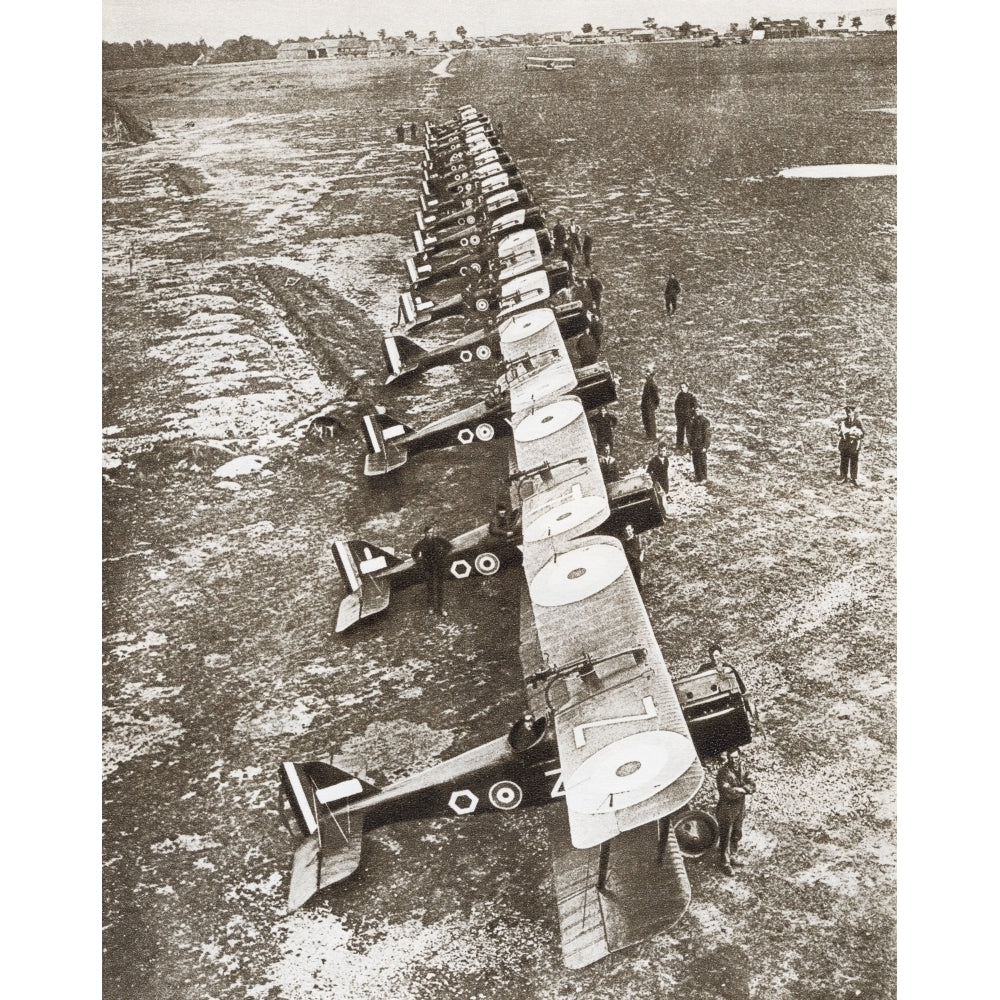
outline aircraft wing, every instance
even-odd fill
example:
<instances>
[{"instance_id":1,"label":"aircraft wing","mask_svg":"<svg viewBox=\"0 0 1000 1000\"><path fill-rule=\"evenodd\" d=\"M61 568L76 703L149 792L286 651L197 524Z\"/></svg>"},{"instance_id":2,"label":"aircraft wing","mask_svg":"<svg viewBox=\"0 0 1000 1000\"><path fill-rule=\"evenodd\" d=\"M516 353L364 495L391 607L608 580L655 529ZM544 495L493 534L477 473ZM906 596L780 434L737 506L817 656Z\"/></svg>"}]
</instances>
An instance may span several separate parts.
<instances>
[{"instance_id":1,"label":"aircraft wing","mask_svg":"<svg viewBox=\"0 0 1000 1000\"><path fill-rule=\"evenodd\" d=\"M524 567L541 665L521 653L528 685L544 685L546 703L553 712L572 842L577 848L587 848L677 811L691 799L703 781L703 771L660 651L619 541L599 534L562 542L555 556L539 560L538 547L525 540Z\"/></svg>"},{"instance_id":2,"label":"aircraft wing","mask_svg":"<svg viewBox=\"0 0 1000 1000\"><path fill-rule=\"evenodd\" d=\"M555 316L550 308L528 310L511 317L500 324L499 331L501 355L507 367L502 388L510 392L512 412L526 411L538 401L571 391L577 384L577 379Z\"/></svg>"},{"instance_id":3,"label":"aircraft wing","mask_svg":"<svg viewBox=\"0 0 1000 1000\"><path fill-rule=\"evenodd\" d=\"M564 963L568 968L582 968L618 950L640 942L673 925L685 912L691 900L691 888L674 832L669 823L645 825L619 836L609 845L581 850L572 845L568 820L558 809L546 810L550 836L550 849Z\"/></svg>"}]
</instances>

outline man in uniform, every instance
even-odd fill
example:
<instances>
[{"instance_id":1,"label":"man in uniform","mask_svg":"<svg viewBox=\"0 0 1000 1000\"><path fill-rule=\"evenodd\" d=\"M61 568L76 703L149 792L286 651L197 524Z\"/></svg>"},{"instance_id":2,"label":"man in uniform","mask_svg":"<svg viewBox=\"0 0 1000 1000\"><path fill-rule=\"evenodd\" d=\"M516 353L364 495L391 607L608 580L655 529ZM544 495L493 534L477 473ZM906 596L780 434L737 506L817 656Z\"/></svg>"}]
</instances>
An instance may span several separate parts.
<instances>
[{"instance_id":1,"label":"man in uniform","mask_svg":"<svg viewBox=\"0 0 1000 1000\"><path fill-rule=\"evenodd\" d=\"M642 564L644 560L644 544L642 538L636 534L631 524L625 524L624 529L624 535L622 543L629 566L637 586L641 591L642 581Z\"/></svg>"},{"instance_id":2,"label":"man in uniform","mask_svg":"<svg viewBox=\"0 0 1000 1000\"><path fill-rule=\"evenodd\" d=\"M657 436L656 419L656 413L660 400L658 388L653 378L655 369L650 364L646 370L646 378L643 388L641 400L641 410L642 420L647 440L656 440Z\"/></svg>"},{"instance_id":3,"label":"man in uniform","mask_svg":"<svg viewBox=\"0 0 1000 1000\"><path fill-rule=\"evenodd\" d=\"M411 556L422 572L427 582L427 592L429 611L447 617L447 611L443 610L443 583L447 567L448 555L452 548L451 543L437 534L436 526L432 524L425 528L423 537L412 549Z\"/></svg>"},{"instance_id":4,"label":"man in uniform","mask_svg":"<svg viewBox=\"0 0 1000 1000\"><path fill-rule=\"evenodd\" d=\"M698 403L697 398L689 391L687 383L681 383L679 392L675 399L674 408L676 424L676 449L684 449L685 431Z\"/></svg>"},{"instance_id":5,"label":"man in uniform","mask_svg":"<svg viewBox=\"0 0 1000 1000\"><path fill-rule=\"evenodd\" d=\"M598 344L592 334L592 330L586 330L575 338L575 348L579 366L587 366L595 364L599 358L599 351Z\"/></svg>"},{"instance_id":6,"label":"man in uniform","mask_svg":"<svg viewBox=\"0 0 1000 1000\"><path fill-rule=\"evenodd\" d=\"M687 435L692 458L696 483L706 483L708 478L707 469L707 451L711 443L711 422L702 412L700 408L696 405L691 419L687 428Z\"/></svg>"},{"instance_id":7,"label":"man in uniform","mask_svg":"<svg viewBox=\"0 0 1000 1000\"><path fill-rule=\"evenodd\" d=\"M610 412L606 405L602 405L597 413L591 420L591 428L599 454L606 446L612 450L614 446L614 432L618 422L618 417Z\"/></svg>"},{"instance_id":8,"label":"man in uniform","mask_svg":"<svg viewBox=\"0 0 1000 1000\"><path fill-rule=\"evenodd\" d=\"M743 763L738 748L725 752L723 763L717 774L717 785L719 796L716 812L719 825L720 841L719 866L726 875L733 875L733 865L744 864L736 856L742 836L747 796L756 792L756 786Z\"/></svg>"},{"instance_id":9,"label":"man in uniform","mask_svg":"<svg viewBox=\"0 0 1000 1000\"><path fill-rule=\"evenodd\" d=\"M681 287L678 280L672 271L670 272L664 288L664 295L665 305L668 316L672 315L676 312L678 297L681 291Z\"/></svg>"},{"instance_id":10,"label":"man in uniform","mask_svg":"<svg viewBox=\"0 0 1000 1000\"><path fill-rule=\"evenodd\" d=\"M592 274L585 279L593 300L593 308L599 312L600 310L604 286L600 278L596 274Z\"/></svg>"},{"instance_id":11,"label":"man in uniform","mask_svg":"<svg viewBox=\"0 0 1000 1000\"><path fill-rule=\"evenodd\" d=\"M655 484L659 485L667 500L671 500L669 488L669 458L666 444L659 442L657 452L651 459L647 465L646 470Z\"/></svg>"},{"instance_id":12,"label":"man in uniform","mask_svg":"<svg viewBox=\"0 0 1000 1000\"><path fill-rule=\"evenodd\" d=\"M520 512L511 509L510 504L502 499L497 502L495 514L488 527L489 534L495 537L507 539L512 539L519 533L520 517Z\"/></svg>"},{"instance_id":13,"label":"man in uniform","mask_svg":"<svg viewBox=\"0 0 1000 1000\"><path fill-rule=\"evenodd\" d=\"M846 483L849 473L851 482L855 487L859 485L857 481L859 456L865 431L861 420L857 413L857 407L853 404L848 404L845 408L845 417L838 423L838 448L840 455L840 474L839 483Z\"/></svg>"},{"instance_id":14,"label":"man in uniform","mask_svg":"<svg viewBox=\"0 0 1000 1000\"><path fill-rule=\"evenodd\" d=\"M618 478L617 462L611 451L611 445L605 444L599 455L599 465L602 476L605 483L617 482Z\"/></svg>"},{"instance_id":15,"label":"man in uniform","mask_svg":"<svg viewBox=\"0 0 1000 1000\"><path fill-rule=\"evenodd\" d=\"M591 269L592 263L593 238L589 232L584 232L582 240L582 251L586 267Z\"/></svg>"},{"instance_id":16,"label":"man in uniform","mask_svg":"<svg viewBox=\"0 0 1000 1000\"><path fill-rule=\"evenodd\" d=\"M557 218L552 229L552 234L553 248L555 253L560 256L567 243L567 231L561 220Z\"/></svg>"}]
</instances>

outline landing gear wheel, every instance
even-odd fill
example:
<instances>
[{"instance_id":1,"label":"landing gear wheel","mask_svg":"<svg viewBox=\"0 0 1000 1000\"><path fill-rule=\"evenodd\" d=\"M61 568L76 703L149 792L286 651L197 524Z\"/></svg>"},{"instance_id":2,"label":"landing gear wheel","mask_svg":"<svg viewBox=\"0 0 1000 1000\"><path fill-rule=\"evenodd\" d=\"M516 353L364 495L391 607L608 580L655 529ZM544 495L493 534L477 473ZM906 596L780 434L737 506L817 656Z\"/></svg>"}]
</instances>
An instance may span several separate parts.
<instances>
[{"instance_id":1,"label":"landing gear wheel","mask_svg":"<svg viewBox=\"0 0 1000 1000\"><path fill-rule=\"evenodd\" d=\"M708 812L693 809L677 814L672 821L672 826L682 854L692 858L699 857L718 843L719 829L717 819Z\"/></svg>"}]
</instances>

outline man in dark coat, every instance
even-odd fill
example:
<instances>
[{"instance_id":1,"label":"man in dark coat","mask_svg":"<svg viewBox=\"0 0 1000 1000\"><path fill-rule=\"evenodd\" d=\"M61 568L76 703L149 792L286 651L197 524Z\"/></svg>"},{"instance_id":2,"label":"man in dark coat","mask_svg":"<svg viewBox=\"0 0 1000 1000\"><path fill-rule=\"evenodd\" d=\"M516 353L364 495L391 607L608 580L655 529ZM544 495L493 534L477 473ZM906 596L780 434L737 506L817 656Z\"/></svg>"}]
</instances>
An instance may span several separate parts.
<instances>
[{"instance_id":1,"label":"man in dark coat","mask_svg":"<svg viewBox=\"0 0 1000 1000\"><path fill-rule=\"evenodd\" d=\"M591 429L599 454L603 452L606 447L614 449L614 432L618 422L618 417L610 412L606 406L602 405L597 413L591 419Z\"/></svg>"},{"instance_id":2,"label":"man in dark coat","mask_svg":"<svg viewBox=\"0 0 1000 1000\"><path fill-rule=\"evenodd\" d=\"M575 251L573 247L569 242L562 248L562 258L568 266L569 270L569 280L573 281L573 270L575 255Z\"/></svg>"},{"instance_id":3,"label":"man in dark coat","mask_svg":"<svg viewBox=\"0 0 1000 1000\"><path fill-rule=\"evenodd\" d=\"M838 423L838 448L840 455L840 483L846 482L849 474L851 483L856 487L859 485L857 481L859 456L865 431L861 420L854 404L848 404L845 408L845 417Z\"/></svg>"},{"instance_id":4,"label":"man in dark coat","mask_svg":"<svg viewBox=\"0 0 1000 1000\"><path fill-rule=\"evenodd\" d=\"M664 290L664 295L666 310L668 315L672 315L676 312L678 297L681 291L681 287L679 282L673 272L671 272L666 282Z\"/></svg>"},{"instance_id":5,"label":"man in dark coat","mask_svg":"<svg viewBox=\"0 0 1000 1000\"><path fill-rule=\"evenodd\" d=\"M594 309L599 311L600 309L604 286L600 278L596 275L590 275L587 279L587 284L592 296Z\"/></svg>"},{"instance_id":6,"label":"man in dark coat","mask_svg":"<svg viewBox=\"0 0 1000 1000\"><path fill-rule=\"evenodd\" d=\"M646 378L643 388L641 400L641 413L644 430L648 440L657 440L656 411L660 402L658 387L654 379L654 368L651 364L646 370Z\"/></svg>"},{"instance_id":7,"label":"man in dark coat","mask_svg":"<svg viewBox=\"0 0 1000 1000\"><path fill-rule=\"evenodd\" d=\"M582 250L585 264L589 269L592 265L592 260L593 238L589 232L584 232L582 240Z\"/></svg>"},{"instance_id":8,"label":"man in dark coat","mask_svg":"<svg viewBox=\"0 0 1000 1000\"><path fill-rule=\"evenodd\" d=\"M520 511L512 510L509 503L501 499L497 504L495 514L488 527L489 534L495 537L507 539L513 539L520 531Z\"/></svg>"},{"instance_id":9,"label":"man in dark coat","mask_svg":"<svg viewBox=\"0 0 1000 1000\"><path fill-rule=\"evenodd\" d=\"M677 449L683 449L685 440L685 432L688 424L698 404L697 398L689 391L687 383L681 383L679 392L675 399L674 406L676 425L676 445Z\"/></svg>"},{"instance_id":10,"label":"man in dark coat","mask_svg":"<svg viewBox=\"0 0 1000 1000\"><path fill-rule=\"evenodd\" d=\"M732 866L743 864L735 858L742 838L746 804L746 797L756 792L756 786L743 763L738 749L726 752L723 763L717 774L717 784L719 799L716 809L720 836L720 848L719 865L726 875L734 874Z\"/></svg>"},{"instance_id":11,"label":"man in dark coat","mask_svg":"<svg viewBox=\"0 0 1000 1000\"><path fill-rule=\"evenodd\" d=\"M666 445L662 442L658 445L657 452L651 459L647 465L646 470L655 484L659 485L667 500L671 500L669 488L669 458Z\"/></svg>"},{"instance_id":12,"label":"man in dark coat","mask_svg":"<svg viewBox=\"0 0 1000 1000\"><path fill-rule=\"evenodd\" d=\"M556 218L552 231L552 237L554 252L561 256L563 250L567 244L567 230L560 220Z\"/></svg>"},{"instance_id":13,"label":"man in dark coat","mask_svg":"<svg viewBox=\"0 0 1000 1000\"><path fill-rule=\"evenodd\" d=\"M599 350L602 343L604 332L604 325L598 313L590 312L588 316L590 325L589 331Z\"/></svg>"},{"instance_id":14,"label":"man in dark coat","mask_svg":"<svg viewBox=\"0 0 1000 1000\"><path fill-rule=\"evenodd\" d=\"M605 483L611 483L618 480L618 472L616 459L611 452L610 445L605 444L599 455L599 464L602 477Z\"/></svg>"},{"instance_id":15,"label":"man in dark coat","mask_svg":"<svg viewBox=\"0 0 1000 1000\"><path fill-rule=\"evenodd\" d=\"M643 540L635 532L632 524L625 524L624 529L624 535L622 543L629 566L637 585L641 590L642 582L642 564L644 560L644 547Z\"/></svg>"},{"instance_id":16,"label":"man in dark coat","mask_svg":"<svg viewBox=\"0 0 1000 1000\"><path fill-rule=\"evenodd\" d=\"M405 135L403 123L397 126L396 135L396 141L401 144L405 142Z\"/></svg>"},{"instance_id":17,"label":"man in dark coat","mask_svg":"<svg viewBox=\"0 0 1000 1000\"><path fill-rule=\"evenodd\" d=\"M443 610L443 584L448 562L448 554L452 549L452 543L437 534L436 526L432 524L425 527L424 536L411 550L411 556L422 572L427 582L427 593L429 610L443 616L447 616L447 611Z\"/></svg>"},{"instance_id":18,"label":"man in dark coat","mask_svg":"<svg viewBox=\"0 0 1000 1000\"><path fill-rule=\"evenodd\" d=\"M597 363L599 356L599 352L598 345L590 330L586 330L576 338L575 343L576 352L580 366L587 366Z\"/></svg>"},{"instance_id":19,"label":"man in dark coat","mask_svg":"<svg viewBox=\"0 0 1000 1000\"><path fill-rule=\"evenodd\" d=\"M711 421L702 412L700 407L696 406L692 417L687 427L687 434L689 445L691 451L696 483L707 483L707 452L711 444Z\"/></svg>"}]
</instances>

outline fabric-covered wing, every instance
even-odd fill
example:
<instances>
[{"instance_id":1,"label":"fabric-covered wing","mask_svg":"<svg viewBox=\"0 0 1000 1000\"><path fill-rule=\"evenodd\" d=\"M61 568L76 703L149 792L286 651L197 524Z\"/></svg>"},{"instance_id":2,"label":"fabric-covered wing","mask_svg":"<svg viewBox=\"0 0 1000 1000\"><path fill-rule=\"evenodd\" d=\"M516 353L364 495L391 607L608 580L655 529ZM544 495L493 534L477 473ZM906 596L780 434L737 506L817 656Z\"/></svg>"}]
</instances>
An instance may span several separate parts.
<instances>
[{"instance_id":1,"label":"fabric-covered wing","mask_svg":"<svg viewBox=\"0 0 1000 1000\"><path fill-rule=\"evenodd\" d=\"M577 384L577 379L554 314L550 308L529 310L516 315L503 322L499 328L501 354L507 366L507 372L503 379L503 388L509 390L512 412L516 414L527 410L537 402L571 391Z\"/></svg>"},{"instance_id":2,"label":"fabric-covered wing","mask_svg":"<svg viewBox=\"0 0 1000 1000\"><path fill-rule=\"evenodd\" d=\"M550 848L564 962L568 968L582 968L618 950L640 942L671 926L684 915L691 898L691 888L676 838L669 822L648 824L623 834L604 846L581 850L572 846L567 818L556 809L546 811L550 834Z\"/></svg>"},{"instance_id":3,"label":"fabric-covered wing","mask_svg":"<svg viewBox=\"0 0 1000 1000\"><path fill-rule=\"evenodd\" d=\"M704 776L670 678L620 543L611 537L597 535L562 543L556 556L541 562L536 547L525 543L525 570L539 651L551 674L545 679L547 703L553 710L573 845L579 848L592 847L638 826L669 815L691 800Z\"/></svg>"}]
</instances>

